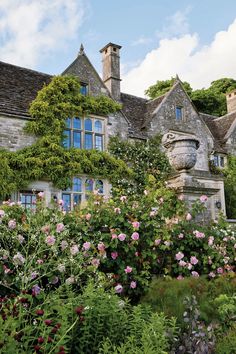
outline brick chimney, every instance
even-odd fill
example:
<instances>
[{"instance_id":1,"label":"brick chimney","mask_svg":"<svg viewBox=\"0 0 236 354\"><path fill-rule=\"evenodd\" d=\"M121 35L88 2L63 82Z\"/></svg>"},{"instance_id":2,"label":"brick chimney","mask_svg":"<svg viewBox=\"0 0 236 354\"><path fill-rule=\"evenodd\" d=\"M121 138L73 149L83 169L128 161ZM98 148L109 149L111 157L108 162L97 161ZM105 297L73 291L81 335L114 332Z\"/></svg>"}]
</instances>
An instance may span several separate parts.
<instances>
[{"instance_id":1,"label":"brick chimney","mask_svg":"<svg viewBox=\"0 0 236 354\"><path fill-rule=\"evenodd\" d=\"M102 53L103 73L103 80L111 95L116 101L120 101L120 62L119 50L121 49L121 46L116 44L110 43L108 43L105 47L100 50L100 53Z\"/></svg>"},{"instance_id":2,"label":"brick chimney","mask_svg":"<svg viewBox=\"0 0 236 354\"><path fill-rule=\"evenodd\" d=\"M236 111L236 88L235 90L231 92L226 94L227 108L227 112L230 113Z\"/></svg>"}]
</instances>

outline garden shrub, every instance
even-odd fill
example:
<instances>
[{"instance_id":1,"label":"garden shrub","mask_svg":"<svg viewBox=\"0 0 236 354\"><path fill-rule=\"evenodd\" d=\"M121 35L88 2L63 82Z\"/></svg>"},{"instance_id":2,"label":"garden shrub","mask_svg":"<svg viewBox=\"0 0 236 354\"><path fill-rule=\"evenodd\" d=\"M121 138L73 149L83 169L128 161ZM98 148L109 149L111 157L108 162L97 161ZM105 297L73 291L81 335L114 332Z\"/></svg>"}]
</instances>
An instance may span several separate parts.
<instances>
[{"instance_id":1,"label":"garden shrub","mask_svg":"<svg viewBox=\"0 0 236 354\"><path fill-rule=\"evenodd\" d=\"M219 338L216 345L215 352L217 354L236 354L236 327L233 328Z\"/></svg>"}]
</instances>

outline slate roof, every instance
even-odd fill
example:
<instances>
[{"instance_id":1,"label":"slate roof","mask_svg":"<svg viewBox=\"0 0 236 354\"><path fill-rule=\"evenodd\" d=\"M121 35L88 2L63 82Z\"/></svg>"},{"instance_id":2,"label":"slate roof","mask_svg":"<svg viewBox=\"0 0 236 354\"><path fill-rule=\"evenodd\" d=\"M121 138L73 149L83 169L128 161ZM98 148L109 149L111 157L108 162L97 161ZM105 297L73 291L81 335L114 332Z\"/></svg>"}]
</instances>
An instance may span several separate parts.
<instances>
[{"instance_id":1,"label":"slate roof","mask_svg":"<svg viewBox=\"0 0 236 354\"><path fill-rule=\"evenodd\" d=\"M53 76L51 76L43 73L9 64L0 61L0 111L4 113L29 117L28 111L30 103L34 100L36 96L38 91L42 88L44 84L48 84Z\"/></svg>"},{"instance_id":2,"label":"slate roof","mask_svg":"<svg viewBox=\"0 0 236 354\"><path fill-rule=\"evenodd\" d=\"M133 129L140 130L143 124L145 117L146 111L146 107L147 99L142 98L124 93L121 93L121 96L122 110L132 125Z\"/></svg>"}]
</instances>

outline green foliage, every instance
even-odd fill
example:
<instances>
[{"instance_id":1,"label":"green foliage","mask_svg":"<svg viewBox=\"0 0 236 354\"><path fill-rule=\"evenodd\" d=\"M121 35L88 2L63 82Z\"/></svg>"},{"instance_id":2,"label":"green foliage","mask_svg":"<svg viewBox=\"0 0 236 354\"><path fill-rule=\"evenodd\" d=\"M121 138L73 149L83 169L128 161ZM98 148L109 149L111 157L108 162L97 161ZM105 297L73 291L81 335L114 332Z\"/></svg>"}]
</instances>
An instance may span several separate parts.
<instances>
[{"instance_id":1,"label":"green foliage","mask_svg":"<svg viewBox=\"0 0 236 354\"><path fill-rule=\"evenodd\" d=\"M122 191L128 194L141 194L149 182L149 176L151 175L160 182L165 180L171 168L168 160L165 154L161 150L161 139L159 135L147 141L141 142L137 141L133 142L121 140L117 137L111 138L109 144L109 151L114 157L125 162L128 167L132 168L133 174L132 179L128 179L124 177L116 180L113 186L113 191L118 190L122 193Z\"/></svg>"},{"instance_id":2,"label":"green foliage","mask_svg":"<svg viewBox=\"0 0 236 354\"><path fill-rule=\"evenodd\" d=\"M66 118L88 114L95 114L106 115L109 113L117 111L121 107L117 103L106 97L91 97L80 94L80 85L78 80L74 77L63 76L53 77L51 82L40 91L30 107L30 114L33 119L27 122L25 130L29 133L38 136L37 141L30 146L16 152L0 151L0 198L5 199L11 192L26 188L30 181L44 179L52 181L54 185L60 189L65 189L70 186L72 176L79 174L87 174L102 178L107 178L111 181L122 176L128 178L132 173L123 162L114 158L107 153L94 150L87 151L73 148L65 149L62 144Z\"/></svg>"},{"instance_id":3,"label":"green foliage","mask_svg":"<svg viewBox=\"0 0 236 354\"><path fill-rule=\"evenodd\" d=\"M236 354L236 328L234 327L218 339L217 344L215 349L215 353L218 354Z\"/></svg>"},{"instance_id":4,"label":"green foliage","mask_svg":"<svg viewBox=\"0 0 236 354\"><path fill-rule=\"evenodd\" d=\"M222 325L228 327L232 326L235 322L236 318L236 295L234 294L233 296L229 296L225 294L222 294L215 299L215 303L217 307L219 318L222 323Z\"/></svg>"},{"instance_id":5,"label":"green foliage","mask_svg":"<svg viewBox=\"0 0 236 354\"><path fill-rule=\"evenodd\" d=\"M229 78L221 78L223 79L216 80L212 82L210 88L204 89L192 90L191 86L186 82L182 83L186 91L195 105L199 112L201 112L217 116L221 116L227 114L226 99L225 94L235 89L236 87L236 80ZM159 81L154 85L150 86L144 93L152 99L164 94L170 90L174 83L176 79L172 78L169 80Z\"/></svg>"},{"instance_id":6,"label":"green foliage","mask_svg":"<svg viewBox=\"0 0 236 354\"><path fill-rule=\"evenodd\" d=\"M224 183L225 189L226 207L226 211L227 217L232 219L236 218L236 157L232 156L229 156L227 165L224 171L225 177Z\"/></svg>"},{"instance_id":7,"label":"green foliage","mask_svg":"<svg viewBox=\"0 0 236 354\"><path fill-rule=\"evenodd\" d=\"M172 77L170 80L157 81L156 84L153 85L148 88L145 92L146 95L152 99L153 99L159 96L163 95L169 91L174 84L176 80L177 79ZM192 89L189 83L187 82L182 82L184 88L188 95L191 95L192 91Z\"/></svg>"}]
</instances>

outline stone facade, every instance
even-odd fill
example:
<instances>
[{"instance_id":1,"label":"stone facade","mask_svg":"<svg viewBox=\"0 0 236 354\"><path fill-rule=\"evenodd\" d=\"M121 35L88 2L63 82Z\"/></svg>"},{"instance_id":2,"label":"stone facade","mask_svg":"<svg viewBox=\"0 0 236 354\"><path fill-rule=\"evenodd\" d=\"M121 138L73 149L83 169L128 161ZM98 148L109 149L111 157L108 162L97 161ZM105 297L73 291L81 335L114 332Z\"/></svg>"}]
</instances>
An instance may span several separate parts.
<instances>
[{"instance_id":1,"label":"stone facade","mask_svg":"<svg viewBox=\"0 0 236 354\"><path fill-rule=\"evenodd\" d=\"M120 92L120 52L121 46L110 43L101 50L103 65L103 80L101 79L85 53L82 45L77 57L65 70L62 74L76 76L92 96L105 95L123 104L121 111L106 117L101 117L105 123L105 141L108 142L110 136L118 135L125 139L134 139L145 140L157 135L174 134L177 140L183 141L191 137L194 141L198 141L198 148L196 152L196 162L193 167L174 172L169 182L174 187L190 201L198 197L202 193L209 195L208 204L211 217L216 218L220 210L225 212L224 187L222 178L212 175L209 170L209 159L219 158L221 162L226 162L228 153L236 154L236 97L235 92L227 96L229 113L221 118L199 113L196 109L185 91L179 78L177 76L175 83L168 93L153 100L149 100ZM30 118L28 110L31 101L35 98L38 91L51 80L51 76L46 74L0 62L0 147L15 151L31 144L35 141L35 137L29 136L22 131L26 121ZM49 181L38 181L30 184L28 189L43 190L46 194L48 204L52 197L62 198L62 191L56 190ZM104 180L104 194L109 193L109 183ZM20 196L16 192L15 199ZM86 176L80 176L83 181Z\"/></svg>"}]
</instances>

